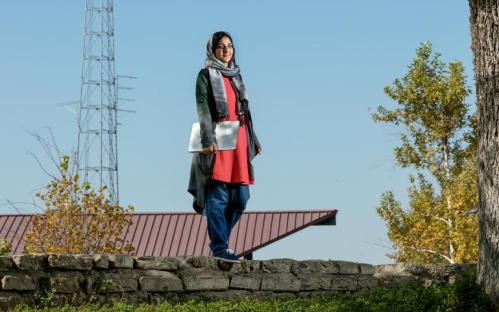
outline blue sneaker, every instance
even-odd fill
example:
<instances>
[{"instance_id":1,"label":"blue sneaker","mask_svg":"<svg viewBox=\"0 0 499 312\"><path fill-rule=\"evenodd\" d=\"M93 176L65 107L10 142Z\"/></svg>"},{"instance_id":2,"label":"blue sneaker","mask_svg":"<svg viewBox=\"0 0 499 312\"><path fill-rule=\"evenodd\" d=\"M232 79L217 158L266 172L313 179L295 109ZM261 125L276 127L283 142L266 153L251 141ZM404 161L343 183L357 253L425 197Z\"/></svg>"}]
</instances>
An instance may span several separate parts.
<instances>
[{"instance_id":1,"label":"blue sneaker","mask_svg":"<svg viewBox=\"0 0 499 312\"><path fill-rule=\"evenodd\" d=\"M224 251L213 255L214 258L227 262L234 263L240 263L240 261L238 257L233 253L232 253L227 250Z\"/></svg>"}]
</instances>

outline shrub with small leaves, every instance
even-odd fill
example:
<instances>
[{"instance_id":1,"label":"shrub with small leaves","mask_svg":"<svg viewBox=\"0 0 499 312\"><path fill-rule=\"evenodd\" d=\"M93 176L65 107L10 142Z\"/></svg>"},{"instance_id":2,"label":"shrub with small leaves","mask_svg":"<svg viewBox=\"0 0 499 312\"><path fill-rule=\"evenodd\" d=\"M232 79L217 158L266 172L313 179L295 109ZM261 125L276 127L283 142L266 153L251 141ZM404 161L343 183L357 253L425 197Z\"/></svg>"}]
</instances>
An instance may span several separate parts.
<instances>
[{"instance_id":1,"label":"shrub with small leaves","mask_svg":"<svg viewBox=\"0 0 499 312\"><path fill-rule=\"evenodd\" d=\"M0 239L0 256L5 256L10 254L11 250L11 245L8 241L4 239Z\"/></svg>"},{"instance_id":2,"label":"shrub with small leaves","mask_svg":"<svg viewBox=\"0 0 499 312\"><path fill-rule=\"evenodd\" d=\"M64 156L60 166L62 178L53 180L48 184L45 192L37 193L36 197L44 202L44 209L42 213L35 214L31 222L31 227L25 238L27 253L80 254L113 253L125 253L132 254L134 249L131 243L125 241L124 234L125 228L132 224L131 214L134 210L134 206L122 207L117 203L113 203L112 199L105 187L96 192L89 183L79 183L79 174L71 176L67 174L69 157Z\"/></svg>"}]
</instances>

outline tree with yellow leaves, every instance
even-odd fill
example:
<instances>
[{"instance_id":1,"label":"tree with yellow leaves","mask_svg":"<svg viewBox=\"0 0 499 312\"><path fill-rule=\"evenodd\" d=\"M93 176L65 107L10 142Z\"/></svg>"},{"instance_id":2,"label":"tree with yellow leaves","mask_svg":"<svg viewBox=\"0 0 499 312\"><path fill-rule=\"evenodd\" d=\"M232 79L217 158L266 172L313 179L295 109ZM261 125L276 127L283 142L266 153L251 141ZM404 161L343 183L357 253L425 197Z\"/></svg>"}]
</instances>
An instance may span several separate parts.
<instances>
[{"instance_id":1,"label":"tree with yellow leaves","mask_svg":"<svg viewBox=\"0 0 499 312\"><path fill-rule=\"evenodd\" d=\"M476 156L475 117L469 113L469 106L465 101L470 92L466 84L463 64L457 60L445 65L439 53L433 53L431 43L425 42L417 50L416 55L405 76L385 88L385 93L393 100L397 102L397 107L391 110L381 105L372 116L373 121L393 124L401 129L401 145L394 149L397 164L404 168L413 168L417 174L409 176L409 209L404 210L391 191L382 194L380 203L376 211L387 224L389 239L393 242L394 253L389 256L399 262L442 263L476 262L478 249L478 224L476 214L478 202Z\"/></svg>"},{"instance_id":2,"label":"tree with yellow leaves","mask_svg":"<svg viewBox=\"0 0 499 312\"><path fill-rule=\"evenodd\" d=\"M116 203L112 203L111 199L105 187L97 192L87 182L80 185L78 173L73 175L68 174L69 156L63 156L59 170L62 176L61 178L54 178L47 187L45 192L36 194L36 197L44 202L44 211L34 215L31 221L31 227L25 238L25 242L28 253L75 254L118 253L133 253L134 249L130 243L125 241L124 234L125 228L131 224L131 213L135 209L131 206L125 208Z\"/></svg>"}]
</instances>

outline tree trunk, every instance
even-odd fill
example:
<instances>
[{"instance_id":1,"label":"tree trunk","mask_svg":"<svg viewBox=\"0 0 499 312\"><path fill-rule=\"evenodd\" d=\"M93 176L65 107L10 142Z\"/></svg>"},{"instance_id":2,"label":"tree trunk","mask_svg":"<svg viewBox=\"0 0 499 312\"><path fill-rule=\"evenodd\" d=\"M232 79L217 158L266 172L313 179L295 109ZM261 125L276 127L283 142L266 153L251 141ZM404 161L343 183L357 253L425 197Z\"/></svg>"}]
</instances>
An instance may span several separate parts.
<instances>
[{"instance_id":1,"label":"tree trunk","mask_svg":"<svg viewBox=\"0 0 499 312\"><path fill-rule=\"evenodd\" d=\"M453 209L452 201L450 192L446 192L445 196L447 200L447 210L448 218L446 223L448 227L449 245L449 258L451 259L451 263L455 263L455 250L453 242L453 233L454 231L453 226L454 222L453 213L452 209ZM443 143L443 147L444 165L446 179L445 184L443 184L442 192L447 188L451 179L450 164L449 165L450 160L449 153L450 155L448 139L446 138Z\"/></svg>"},{"instance_id":2,"label":"tree trunk","mask_svg":"<svg viewBox=\"0 0 499 312\"><path fill-rule=\"evenodd\" d=\"M472 48L474 56L474 67L476 87L478 122L478 153L479 195L480 199L479 212L480 246L479 252L478 281L485 289L495 303L499 303L499 134L499 4L499 0L469 0L470 10L470 19L472 39Z\"/></svg>"}]
</instances>

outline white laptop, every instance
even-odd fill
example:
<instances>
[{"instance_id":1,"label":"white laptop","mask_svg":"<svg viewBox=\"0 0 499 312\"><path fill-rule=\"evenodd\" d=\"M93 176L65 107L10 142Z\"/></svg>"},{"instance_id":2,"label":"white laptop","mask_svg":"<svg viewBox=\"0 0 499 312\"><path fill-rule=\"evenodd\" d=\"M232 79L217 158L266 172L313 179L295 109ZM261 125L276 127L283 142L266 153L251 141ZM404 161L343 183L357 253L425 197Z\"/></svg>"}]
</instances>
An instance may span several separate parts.
<instances>
[{"instance_id":1,"label":"white laptop","mask_svg":"<svg viewBox=\"0 0 499 312\"><path fill-rule=\"evenodd\" d=\"M239 125L239 121L223 121L217 123L215 130L216 141L218 150L233 150L236 148ZM189 152L201 152L202 148L200 132L200 124L195 122L192 126L191 134L188 149Z\"/></svg>"}]
</instances>

